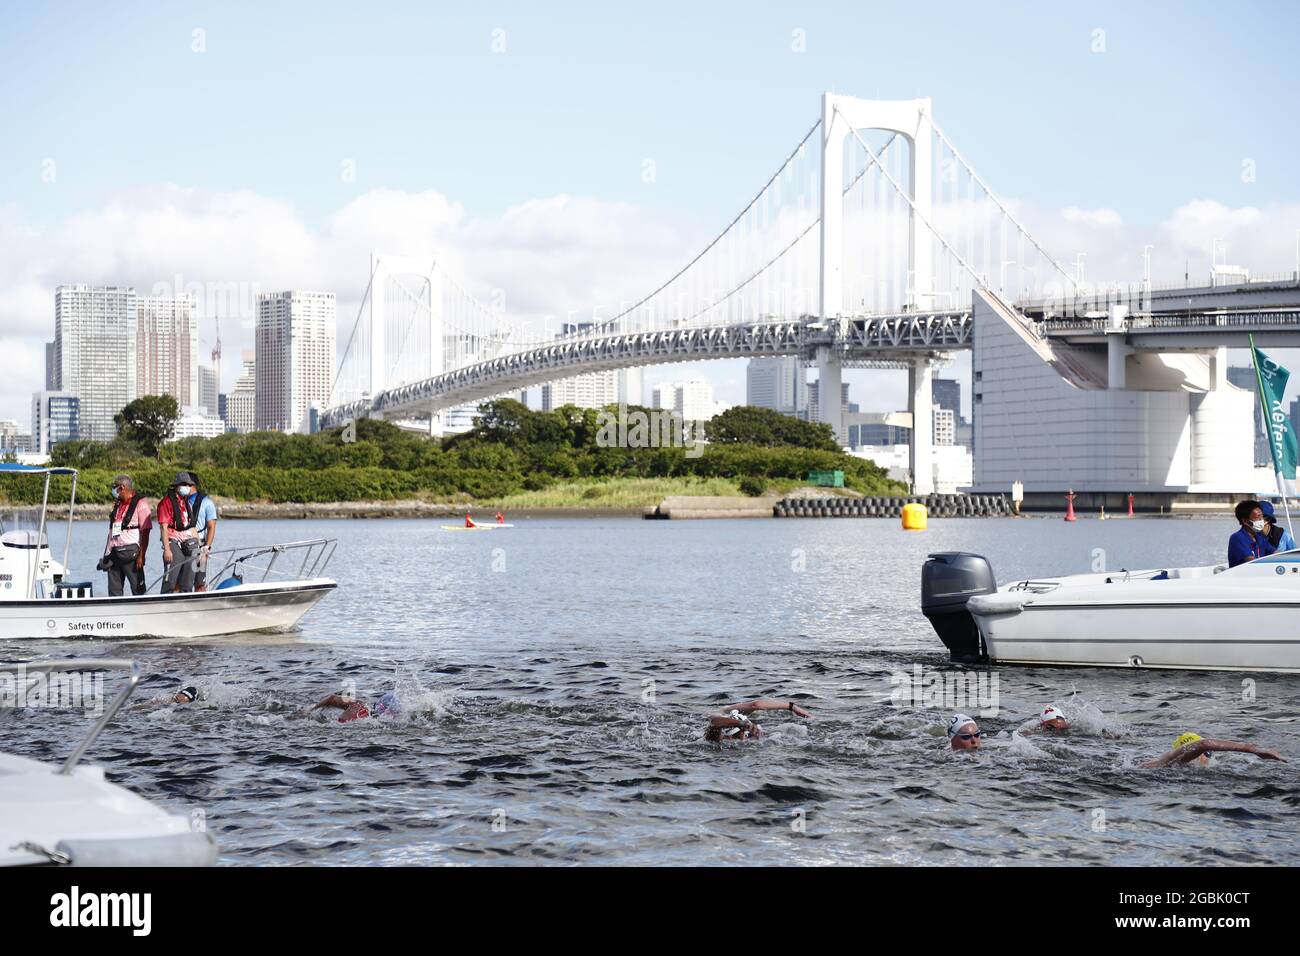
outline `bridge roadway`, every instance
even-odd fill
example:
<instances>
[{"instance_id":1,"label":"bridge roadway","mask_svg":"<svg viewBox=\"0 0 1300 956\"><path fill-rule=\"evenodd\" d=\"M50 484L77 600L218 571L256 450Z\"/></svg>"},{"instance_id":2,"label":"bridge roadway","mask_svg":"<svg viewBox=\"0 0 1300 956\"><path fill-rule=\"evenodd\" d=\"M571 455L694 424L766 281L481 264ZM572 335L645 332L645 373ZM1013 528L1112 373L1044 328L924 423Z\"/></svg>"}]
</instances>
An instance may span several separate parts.
<instances>
[{"instance_id":1,"label":"bridge roadway","mask_svg":"<svg viewBox=\"0 0 1300 956\"><path fill-rule=\"evenodd\" d=\"M576 374L668 363L734 358L757 358L795 355L811 362L819 348L830 346L847 365L905 363L970 346L971 316L968 310L946 310L855 317L827 326L812 316L795 321L760 321L753 323L566 338L452 370L425 380L384 391L374 397L327 409L321 419L326 428L361 415L396 417L431 413Z\"/></svg>"},{"instance_id":2,"label":"bridge roadway","mask_svg":"<svg viewBox=\"0 0 1300 956\"><path fill-rule=\"evenodd\" d=\"M676 362L796 355L811 363L820 347L829 347L846 366L906 367L917 360L972 346L972 321L969 309L854 316L829 325L810 315L797 320L761 320L754 323L565 338L456 369L427 379L386 390L375 396L325 410L321 422L328 427L358 416L396 417L424 415L577 374ZM1094 290L1091 299L1066 305L1047 299L1021 301L1016 307L1040 335L1084 347L1104 347L1118 335L1131 349L1171 352L1246 346L1251 333L1262 347L1300 348L1300 282L1288 279L1215 287L1157 289L1142 295L1138 286ZM1121 301L1133 312L1116 325L1105 314L1108 301ZM1082 317L1062 317L1061 312L1083 312Z\"/></svg>"}]
</instances>

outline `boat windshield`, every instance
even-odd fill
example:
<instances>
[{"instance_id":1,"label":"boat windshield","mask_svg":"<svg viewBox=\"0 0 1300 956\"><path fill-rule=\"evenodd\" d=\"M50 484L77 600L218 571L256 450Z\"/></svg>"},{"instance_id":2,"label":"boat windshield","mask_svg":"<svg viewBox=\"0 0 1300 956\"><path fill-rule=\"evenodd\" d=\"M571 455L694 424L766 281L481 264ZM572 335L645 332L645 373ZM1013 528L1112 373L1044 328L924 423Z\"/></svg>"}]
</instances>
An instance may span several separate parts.
<instances>
[{"instance_id":1,"label":"boat windshield","mask_svg":"<svg viewBox=\"0 0 1300 956\"><path fill-rule=\"evenodd\" d=\"M28 548L40 545L48 547L48 533L41 533L41 509L37 507L25 507L19 508L11 507L6 509L0 509L0 544L13 547Z\"/></svg>"}]
</instances>

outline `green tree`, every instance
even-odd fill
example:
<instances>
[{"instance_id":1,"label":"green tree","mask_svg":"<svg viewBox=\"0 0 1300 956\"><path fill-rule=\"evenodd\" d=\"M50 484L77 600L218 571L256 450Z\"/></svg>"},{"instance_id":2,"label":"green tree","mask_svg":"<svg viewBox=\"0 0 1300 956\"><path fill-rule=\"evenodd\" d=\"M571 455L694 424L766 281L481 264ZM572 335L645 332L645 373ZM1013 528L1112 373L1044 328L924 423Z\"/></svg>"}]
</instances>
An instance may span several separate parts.
<instances>
[{"instance_id":1,"label":"green tree","mask_svg":"<svg viewBox=\"0 0 1300 956\"><path fill-rule=\"evenodd\" d=\"M145 455L156 457L160 448L171 436L176 422L180 416L179 408L175 397L168 395L150 395L141 397L127 404L114 418L119 434L123 439L136 445Z\"/></svg>"},{"instance_id":2,"label":"green tree","mask_svg":"<svg viewBox=\"0 0 1300 956\"><path fill-rule=\"evenodd\" d=\"M744 444L767 447L788 446L839 452L840 448L829 425L804 421L774 410L749 406L737 406L726 410L709 421L704 434L710 442L721 444Z\"/></svg>"}]
</instances>

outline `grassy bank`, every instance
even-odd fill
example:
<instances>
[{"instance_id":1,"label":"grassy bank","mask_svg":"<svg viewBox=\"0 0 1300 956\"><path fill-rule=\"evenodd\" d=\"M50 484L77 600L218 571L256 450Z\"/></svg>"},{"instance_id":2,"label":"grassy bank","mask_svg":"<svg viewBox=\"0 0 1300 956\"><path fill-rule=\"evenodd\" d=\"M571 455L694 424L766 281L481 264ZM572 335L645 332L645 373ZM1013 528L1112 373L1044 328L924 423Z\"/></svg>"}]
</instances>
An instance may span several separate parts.
<instances>
[{"instance_id":1,"label":"grassy bank","mask_svg":"<svg viewBox=\"0 0 1300 956\"><path fill-rule=\"evenodd\" d=\"M614 478L610 479L560 482L538 491L525 491L482 503L482 507L499 507L505 509L549 508L638 508L653 507L669 496L742 496L738 483L735 479L682 477L678 478ZM773 482L769 489L771 493L783 493L799 483L794 481Z\"/></svg>"}]
</instances>

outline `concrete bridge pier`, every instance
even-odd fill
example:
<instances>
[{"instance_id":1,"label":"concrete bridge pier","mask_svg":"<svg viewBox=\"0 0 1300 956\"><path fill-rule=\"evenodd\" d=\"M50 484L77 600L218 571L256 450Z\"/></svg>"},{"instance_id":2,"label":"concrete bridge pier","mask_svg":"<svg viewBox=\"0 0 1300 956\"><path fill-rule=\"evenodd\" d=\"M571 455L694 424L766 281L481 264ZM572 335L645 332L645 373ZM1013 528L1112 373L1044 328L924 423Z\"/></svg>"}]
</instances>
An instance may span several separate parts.
<instances>
[{"instance_id":1,"label":"concrete bridge pier","mask_svg":"<svg viewBox=\"0 0 1300 956\"><path fill-rule=\"evenodd\" d=\"M818 421L830 425L840 445L845 444L847 438L843 421L842 390L842 357L829 346L821 346L816 349L818 368Z\"/></svg>"},{"instance_id":2,"label":"concrete bridge pier","mask_svg":"<svg viewBox=\"0 0 1300 956\"><path fill-rule=\"evenodd\" d=\"M913 495L928 495L933 493L933 414L932 373L929 357L922 356L913 360L909 369L909 407L912 417L910 456Z\"/></svg>"}]
</instances>

